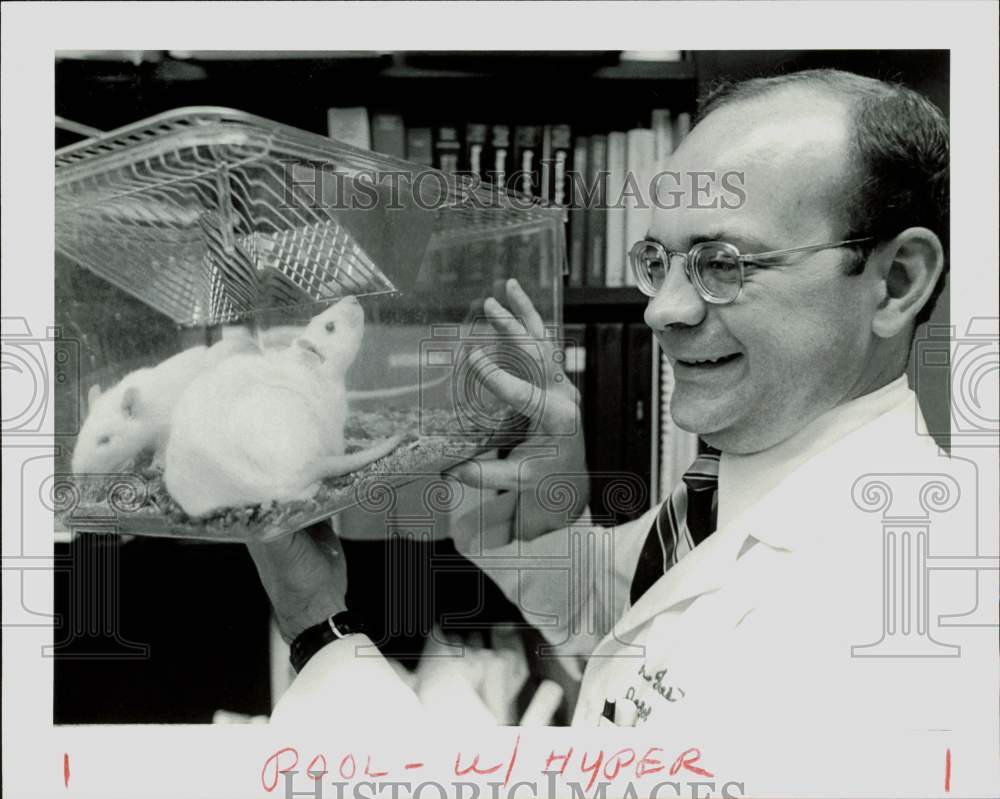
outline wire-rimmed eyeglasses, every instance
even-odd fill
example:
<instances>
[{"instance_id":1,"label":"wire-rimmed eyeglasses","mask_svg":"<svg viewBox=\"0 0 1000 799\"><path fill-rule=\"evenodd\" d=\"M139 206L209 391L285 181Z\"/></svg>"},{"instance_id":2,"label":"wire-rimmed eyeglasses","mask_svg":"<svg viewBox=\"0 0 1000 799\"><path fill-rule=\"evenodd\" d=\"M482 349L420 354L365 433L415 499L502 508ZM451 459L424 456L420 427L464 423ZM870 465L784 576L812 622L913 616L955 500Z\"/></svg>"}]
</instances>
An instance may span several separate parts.
<instances>
[{"instance_id":1,"label":"wire-rimmed eyeglasses","mask_svg":"<svg viewBox=\"0 0 1000 799\"><path fill-rule=\"evenodd\" d=\"M709 303L723 305L735 302L742 293L745 277L745 265L776 260L789 255L844 247L873 241L873 236L829 243L742 255L734 245L719 241L700 242L692 247L687 253L668 251L658 242L646 239L636 242L628 253L640 292L650 297L655 296L664 283L669 268L676 258L683 258L685 273L702 298Z\"/></svg>"}]
</instances>

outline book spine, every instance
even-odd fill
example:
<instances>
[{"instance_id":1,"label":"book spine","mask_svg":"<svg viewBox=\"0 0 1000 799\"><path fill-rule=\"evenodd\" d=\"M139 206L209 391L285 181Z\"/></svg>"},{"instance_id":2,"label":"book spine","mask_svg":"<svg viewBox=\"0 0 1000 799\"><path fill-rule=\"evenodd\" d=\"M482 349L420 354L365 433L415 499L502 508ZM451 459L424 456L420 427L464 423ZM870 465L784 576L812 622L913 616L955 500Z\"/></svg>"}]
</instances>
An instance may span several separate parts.
<instances>
[{"instance_id":1,"label":"book spine","mask_svg":"<svg viewBox=\"0 0 1000 799\"><path fill-rule=\"evenodd\" d=\"M625 246L625 209L623 203L623 195L625 186L626 154L627 139L625 132L613 132L608 134L607 157L608 182L607 193L605 269L605 286L617 287L624 285Z\"/></svg>"},{"instance_id":2,"label":"book spine","mask_svg":"<svg viewBox=\"0 0 1000 799\"><path fill-rule=\"evenodd\" d=\"M571 126L563 124L552 126L551 145L551 182L550 195L551 201L555 206L565 207L569 206L571 199L571 188L570 175L573 165L574 147Z\"/></svg>"},{"instance_id":3,"label":"book spine","mask_svg":"<svg viewBox=\"0 0 1000 799\"><path fill-rule=\"evenodd\" d=\"M416 127L406 129L406 158L410 161L427 166L433 166L433 140L431 128Z\"/></svg>"},{"instance_id":4,"label":"book spine","mask_svg":"<svg viewBox=\"0 0 1000 799\"><path fill-rule=\"evenodd\" d=\"M660 496L664 498L668 496L696 457L698 450L698 437L677 427L672 418L670 408L674 386L674 377L672 368L666 355L661 350L659 367L660 381L659 401L660 411L659 427L660 447L660 465L659 470Z\"/></svg>"},{"instance_id":5,"label":"book spine","mask_svg":"<svg viewBox=\"0 0 1000 799\"><path fill-rule=\"evenodd\" d=\"M361 149L371 149L371 143L368 110L364 107L331 107L327 111L328 134L330 138Z\"/></svg>"},{"instance_id":6,"label":"book spine","mask_svg":"<svg viewBox=\"0 0 1000 799\"><path fill-rule=\"evenodd\" d=\"M655 162L657 170L662 169L665 159L674 151L673 134L673 125L671 111L667 109L654 109L651 114L651 126L654 132L655 146Z\"/></svg>"},{"instance_id":7,"label":"book spine","mask_svg":"<svg viewBox=\"0 0 1000 799\"><path fill-rule=\"evenodd\" d=\"M626 381L622 439L624 443L623 465L626 470L634 473L645 494L645 501L638 503L630 511L627 518L635 518L651 506L651 497L656 496L658 487L652 484L653 470L651 456L654 426L657 410L653 404L652 363L654 358L652 332L644 323L630 323L627 327L626 351L624 361L629 365Z\"/></svg>"},{"instance_id":8,"label":"book spine","mask_svg":"<svg viewBox=\"0 0 1000 799\"><path fill-rule=\"evenodd\" d=\"M462 170L477 176L484 181L488 181L487 174L488 170L486 156L489 128L486 124L470 123L466 125L463 156L461 164Z\"/></svg>"},{"instance_id":9,"label":"book spine","mask_svg":"<svg viewBox=\"0 0 1000 799\"><path fill-rule=\"evenodd\" d=\"M405 127L402 115L391 113L380 113L372 116L371 123L371 133L372 149L376 152L400 159L404 159L406 154L405 135Z\"/></svg>"},{"instance_id":10,"label":"book spine","mask_svg":"<svg viewBox=\"0 0 1000 799\"><path fill-rule=\"evenodd\" d=\"M542 135L542 130L539 126L528 125L515 127L514 162L514 175L516 179L514 190L526 196L533 197L540 197L540 170Z\"/></svg>"},{"instance_id":11,"label":"book spine","mask_svg":"<svg viewBox=\"0 0 1000 799\"><path fill-rule=\"evenodd\" d=\"M591 286L603 286L604 282L607 185L606 159L607 155L607 136L602 134L590 136L590 147L588 156L586 189L590 195L590 202L587 211L587 256L586 285Z\"/></svg>"},{"instance_id":12,"label":"book spine","mask_svg":"<svg viewBox=\"0 0 1000 799\"><path fill-rule=\"evenodd\" d=\"M587 409L585 404L587 400L586 372L587 368L587 325L578 323L564 325L564 369L567 376L579 392L580 400L581 421L587 417Z\"/></svg>"},{"instance_id":13,"label":"book spine","mask_svg":"<svg viewBox=\"0 0 1000 799\"><path fill-rule=\"evenodd\" d=\"M434 143L434 163L435 167L446 173L454 175L458 172L460 154L462 149L458 134L458 129L453 126L441 126L436 129Z\"/></svg>"},{"instance_id":14,"label":"book spine","mask_svg":"<svg viewBox=\"0 0 1000 799\"><path fill-rule=\"evenodd\" d=\"M652 220L652 196L650 187L655 171L655 137L653 129L631 129L627 135L627 155L626 159L627 185L625 200L625 220L624 243L625 260L623 285L636 285L636 280L627 256L628 249L647 234Z\"/></svg>"},{"instance_id":15,"label":"book spine","mask_svg":"<svg viewBox=\"0 0 1000 799\"><path fill-rule=\"evenodd\" d=\"M691 114L688 112L682 112L677 114L674 120L673 133L673 147L675 150L691 129Z\"/></svg>"},{"instance_id":16,"label":"book spine","mask_svg":"<svg viewBox=\"0 0 1000 799\"><path fill-rule=\"evenodd\" d=\"M568 282L570 286L584 286L586 282L587 256L587 216L585 183L587 179L587 171L589 139L582 136L576 138L574 144L572 167L570 174L571 197L569 251L570 273Z\"/></svg>"},{"instance_id":17,"label":"book spine","mask_svg":"<svg viewBox=\"0 0 1000 799\"><path fill-rule=\"evenodd\" d=\"M624 415L624 378L623 323L594 323L589 326L589 340L586 351L594 356L589 359L585 382L589 405L585 430L588 463L591 474L591 507L595 522L601 524L614 524L618 518L612 491L608 490L615 481L623 477L621 421Z\"/></svg>"},{"instance_id":18,"label":"book spine","mask_svg":"<svg viewBox=\"0 0 1000 799\"><path fill-rule=\"evenodd\" d=\"M508 186L508 177L512 169L511 144L511 133L509 125L494 125L490 133L490 139L488 151L488 162L487 166L488 180L504 192L514 187Z\"/></svg>"},{"instance_id":19,"label":"book spine","mask_svg":"<svg viewBox=\"0 0 1000 799\"><path fill-rule=\"evenodd\" d=\"M540 197L544 204L552 201L551 171L552 147L552 125L545 125L542 130L542 134L539 171L540 179L538 191Z\"/></svg>"}]
</instances>

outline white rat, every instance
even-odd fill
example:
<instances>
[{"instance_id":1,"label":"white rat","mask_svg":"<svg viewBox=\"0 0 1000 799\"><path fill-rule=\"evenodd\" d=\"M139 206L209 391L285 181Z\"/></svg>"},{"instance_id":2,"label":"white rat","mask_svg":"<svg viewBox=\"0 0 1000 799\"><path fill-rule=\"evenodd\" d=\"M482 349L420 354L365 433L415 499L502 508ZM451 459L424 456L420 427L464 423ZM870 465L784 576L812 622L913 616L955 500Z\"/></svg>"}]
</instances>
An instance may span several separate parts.
<instances>
[{"instance_id":1,"label":"white rat","mask_svg":"<svg viewBox=\"0 0 1000 799\"><path fill-rule=\"evenodd\" d=\"M160 462L169 431L170 418L177 400L197 375L232 355L256 351L256 346L249 335L223 339L210 347L202 345L189 348L152 367L138 369L128 374L111 388L102 393L99 386L93 386L88 395L88 414L77 437L70 467L75 474L116 472L141 453L148 450L155 451L154 462Z\"/></svg>"},{"instance_id":2,"label":"white rat","mask_svg":"<svg viewBox=\"0 0 1000 799\"><path fill-rule=\"evenodd\" d=\"M310 498L322 479L352 472L393 451L403 438L397 435L362 451L345 455L344 429L349 405L344 376L358 354L364 334L364 312L356 298L347 296L314 318L290 347L231 357L193 380L178 402L171 420L171 432L166 449L164 482L169 493L188 515L196 518L226 507Z\"/></svg>"}]
</instances>

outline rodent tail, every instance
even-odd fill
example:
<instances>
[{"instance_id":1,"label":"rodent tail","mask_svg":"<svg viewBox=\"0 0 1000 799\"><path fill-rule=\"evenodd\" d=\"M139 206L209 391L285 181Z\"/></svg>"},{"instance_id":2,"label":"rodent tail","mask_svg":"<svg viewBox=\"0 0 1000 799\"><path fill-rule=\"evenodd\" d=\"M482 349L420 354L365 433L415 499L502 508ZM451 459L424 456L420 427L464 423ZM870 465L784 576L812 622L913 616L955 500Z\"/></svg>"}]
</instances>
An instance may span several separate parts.
<instances>
[{"instance_id":1,"label":"rodent tail","mask_svg":"<svg viewBox=\"0 0 1000 799\"><path fill-rule=\"evenodd\" d=\"M349 391L347 395L349 400L381 399L401 396L438 385L450 378L452 374L448 373L429 381L390 388L355 391Z\"/></svg>"},{"instance_id":2,"label":"rodent tail","mask_svg":"<svg viewBox=\"0 0 1000 799\"><path fill-rule=\"evenodd\" d=\"M364 450L348 454L327 456L321 459L317 464L316 480L343 475L360 469L378 459L386 456L398 447L404 437L400 434L389 438Z\"/></svg>"}]
</instances>

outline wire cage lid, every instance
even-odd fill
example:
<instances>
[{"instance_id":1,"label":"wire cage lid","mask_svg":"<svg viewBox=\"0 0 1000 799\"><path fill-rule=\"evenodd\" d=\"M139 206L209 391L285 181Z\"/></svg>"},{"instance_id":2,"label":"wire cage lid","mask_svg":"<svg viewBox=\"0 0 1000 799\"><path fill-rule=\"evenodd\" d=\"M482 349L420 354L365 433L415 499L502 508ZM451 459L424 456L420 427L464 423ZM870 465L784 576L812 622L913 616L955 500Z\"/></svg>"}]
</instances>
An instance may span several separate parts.
<instances>
[{"instance_id":1,"label":"wire cage lid","mask_svg":"<svg viewBox=\"0 0 1000 799\"><path fill-rule=\"evenodd\" d=\"M176 109L56 151L56 249L182 325L211 325L239 320L267 308L332 301L345 296L398 292L418 270L432 237L468 235L470 231L508 227L560 213L519 202L485 186L468 187L448 175L231 109L204 107ZM432 203L420 194L428 186L437 193ZM382 180L386 174L395 175L395 183Z\"/></svg>"}]
</instances>

